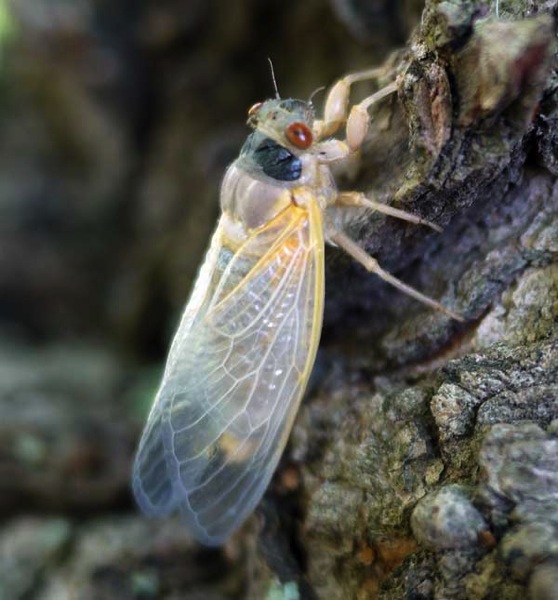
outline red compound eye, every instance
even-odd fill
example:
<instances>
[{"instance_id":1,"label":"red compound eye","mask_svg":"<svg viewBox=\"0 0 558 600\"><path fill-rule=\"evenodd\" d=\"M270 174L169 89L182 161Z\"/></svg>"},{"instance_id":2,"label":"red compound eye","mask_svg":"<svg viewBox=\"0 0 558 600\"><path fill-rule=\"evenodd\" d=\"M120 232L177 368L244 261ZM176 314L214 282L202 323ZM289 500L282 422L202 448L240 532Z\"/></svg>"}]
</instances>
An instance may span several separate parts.
<instances>
[{"instance_id":1,"label":"red compound eye","mask_svg":"<svg viewBox=\"0 0 558 600\"><path fill-rule=\"evenodd\" d=\"M261 107L263 103L262 102L258 102L251 106L249 110L248 111L248 117L252 117L253 116L258 112Z\"/></svg>"},{"instance_id":2,"label":"red compound eye","mask_svg":"<svg viewBox=\"0 0 558 600\"><path fill-rule=\"evenodd\" d=\"M302 149L306 149L311 146L313 139L311 130L303 123L299 122L292 122L287 128L285 134L288 141L298 148Z\"/></svg>"}]
</instances>

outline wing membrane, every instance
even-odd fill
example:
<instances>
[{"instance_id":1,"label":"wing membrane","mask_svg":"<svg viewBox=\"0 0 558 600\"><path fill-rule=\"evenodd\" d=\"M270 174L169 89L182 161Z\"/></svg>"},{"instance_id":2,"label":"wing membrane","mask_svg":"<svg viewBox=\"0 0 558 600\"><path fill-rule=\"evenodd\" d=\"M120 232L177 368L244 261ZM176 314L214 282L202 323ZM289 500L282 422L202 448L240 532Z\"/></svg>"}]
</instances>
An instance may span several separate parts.
<instances>
[{"instance_id":1,"label":"wing membrane","mask_svg":"<svg viewBox=\"0 0 558 600\"><path fill-rule=\"evenodd\" d=\"M194 534L204 543L220 544L251 512L262 496L283 450L315 358L323 309L323 236L320 210L313 204L307 210L292 205L247 240L228 262L219 263L221 238L216 234L200 276L204 281L196 286L172 345L163 379L141 441L134 469L134 491L141 508L149 514L164 514L176 508L181 510Z\"/></svg>"}]
</instances>

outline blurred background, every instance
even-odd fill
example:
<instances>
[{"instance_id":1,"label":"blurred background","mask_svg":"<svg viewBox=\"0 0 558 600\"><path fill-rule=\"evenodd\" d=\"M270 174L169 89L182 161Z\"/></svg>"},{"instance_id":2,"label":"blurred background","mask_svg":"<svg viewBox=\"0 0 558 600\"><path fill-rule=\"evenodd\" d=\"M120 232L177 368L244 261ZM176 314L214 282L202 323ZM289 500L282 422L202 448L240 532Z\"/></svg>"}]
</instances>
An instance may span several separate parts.
<instances>
[{"instance_id":1,"label":"blurred background","mask_svg":"<svg viewBox=\"0 0 558 600\"><path fill-rule=\"evenodd\" d=\"M152 524L136 513L129 489L130 461L160 375L166 350L218 215L218 190L225 167L235 158L246 135L246 110L255 102L274 95L267 57L272 58L281 95L304 98L346 73L379 64L392 49L402 45L421 13L420 0L235 0L0 0L0 518L0 600L43 598L186 598L241 597L243 574L228 575L239 556L205 552L194 573L173 562L169 548L190 547L181 530L168 522ZM217 595L215 579L224 581Z\"/></svg>"}]
</instances>

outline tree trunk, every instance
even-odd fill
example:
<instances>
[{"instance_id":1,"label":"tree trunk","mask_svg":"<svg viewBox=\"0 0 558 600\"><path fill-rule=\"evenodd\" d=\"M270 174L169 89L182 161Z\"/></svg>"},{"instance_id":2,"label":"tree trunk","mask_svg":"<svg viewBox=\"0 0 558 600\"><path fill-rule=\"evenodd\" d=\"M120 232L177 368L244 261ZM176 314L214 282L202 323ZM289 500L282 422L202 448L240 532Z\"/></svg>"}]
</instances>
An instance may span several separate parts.
<instances>
[{"instance_id":1,"label":"tree trunk","mask_svg":"<svg viewBox=\"0 0 558 600\"><path fill-rule=\"evenodd\" d=\"M296 544L286 542L285 526L266 525L259 545L284 589L293 577L293 547L300 567L296 577L302 597L336 599L359 598L520 599L558 598L558 271L558 189L556 185L556 81L553 66L555 26L548 7L519 2L501 8L500 18L473 2L427 2L421 22L405 49L386 62L384 82L399 81L398 100L377 108L374 127L357 178L346 184L445 226L441 235L384 218L355 217L349 228L394 273L464 314L464 324L425 309L340 257L329 270L323 351L317 366L326 374L301 410L289 451L268 501L284 507L277 499L294 493L286 483L296 471L298 511L292 531Z\"/></svg>"}]
</instances>

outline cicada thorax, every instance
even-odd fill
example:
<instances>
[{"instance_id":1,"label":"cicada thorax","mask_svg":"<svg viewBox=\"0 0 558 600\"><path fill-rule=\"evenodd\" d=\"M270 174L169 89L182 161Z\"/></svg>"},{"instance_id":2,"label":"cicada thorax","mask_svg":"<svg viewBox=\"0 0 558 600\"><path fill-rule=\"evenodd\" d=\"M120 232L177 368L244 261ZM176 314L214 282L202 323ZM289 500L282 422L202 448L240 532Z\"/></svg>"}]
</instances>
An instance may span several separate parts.
<instances>
[{"instance_id":1,"label":"cicada thorax","mask_svg":"<svg viewBox=\"0 0 558 600\"><path fill-rule=\"evenodd\" d=\"M265 179L247 165L243 165L239 159L228 168L221 187L221 207L223 212L241 224L245 233L263 226L291 204L291 195L289 189L278 185L271 178Z\"/></svg>"},{"instance_id":2,"label":"cicada thorax","mask_svg":"<svg viewBox=\"0 0 558 600\"><path fill-rule=\"evenodd\" d=\"M227 171L221 189L221 206L223 211L238 221L248 230L253 230L263 226L291 204L296 203L295 192L297 187L313 185L314 176L309 151L313 143L312 128L314 114L311 104L303 101L290 99L282 100L277 99L255 104L250 108L248 122L255 130L247 138L238 158Z\"/></svg>"}]
</instances>

